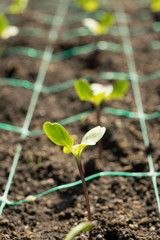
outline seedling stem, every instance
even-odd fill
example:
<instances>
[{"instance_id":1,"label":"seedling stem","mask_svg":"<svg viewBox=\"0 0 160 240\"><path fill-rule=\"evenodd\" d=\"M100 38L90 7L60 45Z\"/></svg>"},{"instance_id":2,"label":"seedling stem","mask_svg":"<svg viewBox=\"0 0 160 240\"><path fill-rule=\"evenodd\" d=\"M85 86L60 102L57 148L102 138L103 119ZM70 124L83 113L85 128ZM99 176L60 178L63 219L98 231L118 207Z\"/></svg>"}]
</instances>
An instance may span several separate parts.
<instances>
[{"instance_id":1,"label":"seedling stem","mask_svg":"<svg viewBox=\"0 0 160 240\"><path fill-rule=\"evenodd\" d=\"M81 181L82 179L82 184L85 198L88 215L88 221L91 222L91 213L89 199L88 194L87 187L84 176L83 169L81 161L81 157L82 153L85 148L85 147L94 145L102 138L104 134L106 129L103 127L98 126L94 128L89 131L84 135L80 144L74 145L74 140L69 134L64 127L57 123L44 122L43 128L46 134L51 141L58 145L63 146L63 152L66 154L72 153L75 158L79 170ZM89 231L89 240L92 240L92 231L88 229Z\"/></svg>"},{"instance_id":2,"label":"seedling stem","mask_svg":"<svg viewBox=\"0 0 160 240\"><path fill-rule=\"evenodd\" d=\"M79 171L82 182L83 189L85 198L86 204L88 215L88 221L92 222L90 221L92 221L91 216L90 204L89 199L88 192L84 176L83 168L81 162L80 162L76 159L77 164ZM92 240L92 232L90 229L89 234L89 240Z\"/></svg>"}]
</instances>

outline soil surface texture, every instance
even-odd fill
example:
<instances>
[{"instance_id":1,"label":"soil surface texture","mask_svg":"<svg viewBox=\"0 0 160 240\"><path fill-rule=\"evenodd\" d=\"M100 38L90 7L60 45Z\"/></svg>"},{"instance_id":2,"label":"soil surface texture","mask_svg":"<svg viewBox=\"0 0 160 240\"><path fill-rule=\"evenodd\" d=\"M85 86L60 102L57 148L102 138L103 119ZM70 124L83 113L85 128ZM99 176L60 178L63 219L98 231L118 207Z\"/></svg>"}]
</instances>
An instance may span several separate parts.
<instances>
[{"instance_id":1,"label":"soil surface texture","mask_svg":"<svg viewBox=\"0 0 160 240\"><path fill-rule=\"evenodd\" d=\"M116 0L112 7L102 1L99 13L104 11L115 12L122 11L118 3L123 6L129 31L137 73L140 79L147 75L149 81L131 82L131 75L128 75L129 69L130 54L125 52L123 48L124 42L117 28L123 19L116 20L113 29L107 34L97 35L83 33L82 16L83 11L73 0L70 3L61 28L54 26L54 30L58 32L58 39L48 38L50 30L52 18L57 14L62 17L57 11L60 1L56 0L41 1L31 0L28 7L24 13L17 15L8 15L11 25L16 25L20 30L19 35L5 40L0 39L0 124L1 128L0 147L0 196L3 196L10 171L19 143L22 148L7 199L13 203L46 191L57 186L74 182L80 179L76 163L73 156L64 154L61 147L53 144L41 130L45 121L62 123L78 144L86 132L97 125L96 114L91 103L80 101L74 88L73 80L86 76L93 82L105 84L112 84L111 77L105 80L101 73L114 72L127 73L129 83L129 88L123 99L108 101L102 109L108 109L108 114L105 110L101 110L101 125L106 127L106 132L102 140L102 162L98 158L98 146L87 147L82 155L82 163L84 167L85 177L101 172L105 172L145 173L150 171L153 163L154 171L160 172L160 118L152 118L142 122L136 117L130 117L119 114L110 113L109 109L121 109L125 111L134 113L138 112L136 104L141 108L139 92L135 86L139 86L144 113L151 114L160 110L160 76L153 77L153 73L157 73L160 69L160 48L153 48L154 43L160 41L160 32L153 27L157 24L146 2L141 0ZM115 176L109 175L95 178L87 182L92 214L93 226L93 240L160 240L160 221L157 201L153 184L157 184L157 188L160 192L160 178L145 176L146 177ZM76 186L55 191L27 202L13 205L6 204L0 218L0 240L6 240L50 240L63 240L69 230L79 223L87 220L87 214L82 184ZM42 70L41 75L45 74L42 90L38 95L38 90L32 91L39 76L42 60L42 56L47 46L53 47L53 58L48 65L46 75ZM31 135L23 136L20 132L28 120L28 131ZM105 43L112 43L120 50L104 49ZM145 123L149 144L145 143L146 139L142 133L143 123ZM89 114L73 120L69 118L90 110ZM74 238L84 240L88 239L88 233L82 233ZM93 13L86 13L87 17L100 16ZM96 50L85 50L92 44ZM34 109L33 113L29 117L27 112L32 112L30 108ZM10 1L3 1L5 6ZM29 109L29 107L34 96L34 101ZM26 51L20 53L20 48ZM64 6L69 1L64 1ZM67 87L67 83L72 85Z\"/></svg>"}]
</instances>

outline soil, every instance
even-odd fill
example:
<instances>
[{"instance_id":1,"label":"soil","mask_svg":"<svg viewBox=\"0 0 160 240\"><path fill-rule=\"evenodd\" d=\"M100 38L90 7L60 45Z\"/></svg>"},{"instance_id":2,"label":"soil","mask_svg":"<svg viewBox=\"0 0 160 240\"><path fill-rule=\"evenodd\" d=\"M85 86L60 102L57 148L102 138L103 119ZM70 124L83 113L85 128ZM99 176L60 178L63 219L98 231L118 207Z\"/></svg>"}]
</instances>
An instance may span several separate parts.
<instances>
[{"instance_id":1,"label":"soil","mask_svg":"<svg viewBox=\"0 0 160 240\"><path fill-rule=\"evenodd\" d=\"M156 240L160 239L160 221L156 199L151 178L146 177L103 176L87 182L92 213L93 223L93 240ZM33 196L54 187L79 180L79 175L75 161L71 155L64 155L62 149L50 142L44 134L23 138L16 132L1 129L0 148L0 195L3 195L12 163L18 144L22 144L22 151L20 157L9 193L8 200L15 202L32 195ZM62 240L72 227L83 221L87 221L87 215L82 186L77 186L56 191L32 201L13 206L6 205L0 220L0 239L4 240L13 239L37 240L42 239ZM159 142L160 122L159 118L146 121L150 145L149 149L145 147L140 126L138 119L124 117L106 113L102 110L101 124L107 128L106 133L103 139L103 146L102 163L97 158L97 147L89 147L84 151L82 160L86 176L103 171L144 172L150 171L147 157L148 153L152 154L155 171L160 171L160 155ZM48 44L53 45L55 53L90 43L96 43L100 41L107 41L122 44L122 38L118 35L84 36L65 39L61 37L54 43L46 37L51 26L40 21L45 14L54 15L58 1L46 1L43 5L36 0L32 0L24 14L9 17L16 25L27 29L38 28L44 31L44 37L37 37L21 35L5 40L0 40L1 46L5 49L17 46L23 46L43 51ZM55 86L61 83L88 75L92 82L100 82L105 84L109 82L100 78L100 72L121 72L128 73L127 61L124 52L115 53L105 50L98 50L94 52L78 55L70 58L50 63L43 86ZM141 76L159 71L160 50L151 50L150 43L159 39L159 32L153 31L152 26L154 19L146 6L140 5L144 1L121 0L124 4L125 10L128 16L130 29L139 26L147 26L147 30L130 36L134 49L137 73ZM73 86L60 92L47 94L41 92L28 130L35 131L41 129L45 121L56 122L94 108L90 103L80 101ZM1 85L0 92L0 122L19 127L23 127L32 94L32 90L20 87ZM40 66L41 59L16 54L11 56L6 50L5 54L1 56L0 77L27 80L31 83L35 83ZM160 78L151 81L140 83L144 112L150 114L160 109ZM97 126L95 112L80 120L65 125L68 132L73 135L77 144L88 129ZM107 103L107 107L136 112L136 107L131 84L123 100L114 100ZM64 25L61 31L81 27L80 23ZM69 7L68 18L80 11L77 7ZM141 16L142 10L148 11L148 18L144 20ZM86 232L74 239L88 239ZM160 190L160 180L157 176L158 189Z\"/></svg>"}]
</instances>

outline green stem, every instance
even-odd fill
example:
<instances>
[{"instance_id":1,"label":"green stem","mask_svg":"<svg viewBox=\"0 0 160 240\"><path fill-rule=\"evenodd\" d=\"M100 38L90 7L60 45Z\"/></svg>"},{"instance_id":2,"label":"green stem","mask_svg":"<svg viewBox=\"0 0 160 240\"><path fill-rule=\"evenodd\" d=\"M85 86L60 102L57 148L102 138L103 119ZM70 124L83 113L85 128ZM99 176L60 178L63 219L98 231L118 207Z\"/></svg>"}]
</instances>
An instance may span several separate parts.
<instances>
[{"instance_id":1,"label":"green stem","mask_svg":"<svg viewBox=\"0 0 160 240\"><path fill-rule=\"evenodd\" d=\"M84 176L84 174L81 162L76 160L79 171L82 182L83 189L85 198L86 204L88 215L88 221L92 222L90 221L92 221L91 216L90 204L89 199L88 192ZM89 240L92 240L92 230L90 230L89 233Z\"/></svg>"}]
</instances>

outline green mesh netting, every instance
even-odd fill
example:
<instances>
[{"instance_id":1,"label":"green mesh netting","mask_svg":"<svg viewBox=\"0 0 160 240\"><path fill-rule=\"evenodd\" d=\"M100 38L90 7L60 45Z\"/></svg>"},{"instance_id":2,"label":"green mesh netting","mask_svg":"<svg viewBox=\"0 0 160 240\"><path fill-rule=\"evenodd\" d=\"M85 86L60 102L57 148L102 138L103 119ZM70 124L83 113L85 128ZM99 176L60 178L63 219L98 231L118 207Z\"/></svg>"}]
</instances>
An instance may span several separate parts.
<instances>
[{"instance_id":1,"label":"green mesh netting","mask_svg":"<svg viewBox=\"0 0 160 240\"><path fill-rule=\"evenodd\" d=\"M70 80L55 86L44 86L45 77L48 70L49 63L70 58L75 56L92 52L96 50L101 50L112 51L117 53L121 51L125 53L128 65L128 73L118 72L103 72L99 73L100 78L108 80L123 79L130 81L132 86L137 110L136 112L132 112L121 109L116 109L107 107L103 110L109 114L120 115L129 118L135 118L139 120L145 147L148 147L150 143L146 126L146 120L150 120L160 116L160 111L149 114L144 113L139 85L139 82L145 82L160 78L160 71L140 77L137 73L134 56L134 51L132 47L131 40L132 34L138 34L149 28L147 26L129 30L128 25L128 21L122 5L120 2L113 7L118 27L110 29L110 34L120 34L123 45L116 44L111 42L101 41L69 49L62 52L54 53L53 45L47 45L44 51L38 51L38 50L25 47L9 47L6 52L0 53L1 57L15 55L24 55L33 58L37 58L41 59L41 63L37 77L36 82L32 83L26 80L7 78L0 78L0 85L9 85L15 87L22 87L33 91L28 110L23 126L24 127L19 127L3 123L0 123L0 129L19 133L22 138L39 135L44 133L42 129L35 131L29 131L29 127L41 92L48 94L62 91L67 88L73 87L76 79ZM70 1L72 0L66 0L64 5L64 0L59 0L54 3L57 8L53 15L54 16L44 15L40 20L40 21L47 24L51 24L51 29L47 37L54 42L59 37L60 31L59 31L62 25L69 24L75 19L75 22L81 21L86 14L82 12L78 14L76 18L73 18L73 16L66 17L68 9L71 5L74 11L76 8L75 4ZM0 197L1 204L0 209L0 215L1 215L6 204L11 205L15 205L23 203L61 189L72 187L81 184L81 180L75 182L62 185L55 187L31 197L15 202L10 202L7 198L12 181L20 156L23 146L19 143L14 157L11 169L3 196ZM148 158L149 172L100 172L92 175L86 178L86 182L95 178L105 176L143 177L151 177L157 202L159 214L160 214L160 202L156 178L160 176L160 172L155 171L151 153L146 157ZM76 30L74 29L69 32L63 32L60 36L64 38L70 37L85 36L90 34L86 29L82 28ZM58 121L63 125L79 120L84 116L86 116L92 112L91 110ZM25 29L21 29L20 33L25 35L29 34L34 37L43 37L47 34L42 29L26 31ZM159 41L150 43L150 49L156 49L160 47ZM147 19L150 17L146 10L139 15L143 19ZM154 31L160 31L160 25L156 23L150 28ZM102 13L102 11L98 11L93 14L98 18ZM46 5L44 3L40 5L44 9ZM89 80L90 80L89 76L84 76ZM64 22L65 16L68 20ZM46 4L50 5L51 1Z\"/></svg>"}]
</instances>

